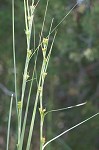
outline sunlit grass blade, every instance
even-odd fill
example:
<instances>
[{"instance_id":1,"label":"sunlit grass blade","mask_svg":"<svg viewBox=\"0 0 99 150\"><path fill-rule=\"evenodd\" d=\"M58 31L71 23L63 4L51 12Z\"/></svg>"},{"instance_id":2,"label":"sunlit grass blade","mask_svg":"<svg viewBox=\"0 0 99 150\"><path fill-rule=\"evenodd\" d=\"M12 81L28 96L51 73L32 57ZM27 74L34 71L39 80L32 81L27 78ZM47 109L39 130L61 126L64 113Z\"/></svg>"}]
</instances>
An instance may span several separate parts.
<instances>
[{"instance_id":1,"label":"sunlit grass blade","mask_svg":"<svg viewBox=\"0 0 99 150\"><path fill-rule=\"evenodd\" d=\"M9 112L9 116L8 123L7 136L7 143L6 150L10 149L8 148L9 146L9 142L10 130L11 118L12 108L13 99L13 95L12 93L11 99Z\"/></svg>"},{"instance_id":2,"label":"sunlit grass blade","mask_svg":"<svg viewBox=\"0 0 99 150\"><path fill-rule=\"evenodd\" d=\"M83 102L85 103L81 103L73 106L66 107L64 108L51 110L46 112L45 115L47 115L49 113L62 111L74 108L82 106L86 104L88 102Z\"/></svg>"},{"instance_id":3,"label":"sunlit grass blade","mask_svg":"<svg viewBox=\"0 0 99 150\"><path fill-rule=\"evenodd\" d=\"M70 131L83 124L93 118L97 116L98 114L99 116L99 112L94 115L90 117L79 123L75 125L67 130L66 130L60 134L50 140L44 144L43 149L44 150L45 147L49 144L57 139L63 135Z\"/></svg>"}]
</instances>

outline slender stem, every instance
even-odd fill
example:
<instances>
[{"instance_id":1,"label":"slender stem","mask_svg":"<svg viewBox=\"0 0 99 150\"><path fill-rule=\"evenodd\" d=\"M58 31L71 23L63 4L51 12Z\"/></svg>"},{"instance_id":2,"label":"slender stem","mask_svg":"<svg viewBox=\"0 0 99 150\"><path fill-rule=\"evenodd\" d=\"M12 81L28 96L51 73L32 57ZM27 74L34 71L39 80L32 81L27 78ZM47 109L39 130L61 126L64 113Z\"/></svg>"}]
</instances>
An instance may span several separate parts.
<instances>
[{"instance_id":1,"label":"slender stem","mask_svg":"<svg viewBox=\"0 0 99 150\"><path fill-rule=\"evenodd\" d=\"M50 94L48 101L48 109L47 107L48 110L52 110L54 103L53 105L54 96L54 92L55 86L54 82L50 82L49 89L49 96ZM47 138L50 139L51 139L51 138L53 134L53 127L52 129L53 125L52 121L53 123L52 116L54 114L50 113L47 117ZM47 148L47 150L51 150L52 149L52 145L50 143ZM50 81L53 81L53 75L50 76ZM46 116L46 111L45 114Z\"/></svg>"},{"instance_id":2,"label":"slender stem","mask_svg":"<svg viewBox=\"0 0 99 150\"><path fill-rule=\"evenodd\" d=\"M44 149L43 148L43 124L44 120L43 116L41 116L40 127L40 150Z\"/></svg>"},{"instance_id":3,"label":"slender stem","mask_svg":"<svg viewBox=\"0 0 99 150\"><path fill-rule=\"evenodd\" d=\"M6 150L8 150L9 142L10 129L11 119L12 106L13 100L13 95L12 93L10 105L9 115L8 124L7 137L7 143Z\"/></svg>"},{"instance_id":4,"label":"slender stem","mask_svg":"<svg viewBox=\"0 0 99 150\"><path fill-rule=\"evenodd\" d=\"M27 53L25 64L24 72L22 86L21 102L21 108L19 112L19 131L18 135L19 133L18 140L18 146L20 143L21 131L22 117L22 113L23 105L24 95L26 87L27 79L26 78L28 70L29 63L30 61L30 56L29 58ZM33 18L33 14L29 14L32 15L30 16L30 20L29 21L27 11L29 13L29 11L28 0L26 4L26 0L24 0L24 6L25 20L26 32L27 46L27 51L30 50L30 43L32 28Z\"/></svg>"},{"instance_id":5,"label":"slender stem","mask_svg":"<svg viewBox=\"0 0 99 150\"><path fill-rule=\"evenodd\" d=\"M35 63L32 75L32 78L30 86L28 98L26 108L24 119L22 128L22 132L19 146L19 150L22 150L22 148L24 136L26 124L28 111L30 99L32 88L33 83L34 79L34 75L36 67L37 59L37 54L36 56Z\"/></svg>"},{"instance_id":6,"label":"slender stem","mask_svg":"<svg viewBox=\"0 0 99 150\"><path fill-rule=\"evenodd\" d=\"M48 36L50 36L59 26L67 17L78 4L77 2L70 10L61 20L54 28L46 38L48 38ZM34 52L31 56L32 57L40 46L42 45L42 41L37 47Z\"/></svg>"},{"instance_id":7,"label":"slender stem","mask_svg":"<svg viewBox=\"0 0 99 150\"><path fill-rule=\"evenodd\" d=\"M44 149L47 145L53 141L54 141L66 133L70 131L83 124L96 116L99 115L99 112L94 115L90 117L79 123L75 125L67 130L66 130L60 134L53 138L44 144L46 145L43 146L43 150L44 150Z\"/></svg>"},{"instance_id":8,"label":"slender stem","mask_svg":"<svg viewBox=\"0 0 99 150\"><path fill-rule=\"evenodd\" d=\"M40 36L39 45L40 45L43 32L45 23L47 12L48 8L49 0L47 0L47 2L45 10L43 22L41 31Z\"/></svg>"},{"instance_id":9,"label":"slender stem","mask_svg":"<svg viewBox=\"0 0 99 150\"><path fill-rule=\"evenodd\" d=\"M15 24L14 11L14 0L12 0L12 23L13 37L13 52L14 66L14 77L15 89L15 93L16 105L16 109L18 115L17 102L18 102L17 97L17 83L16 70L16 60L15 47Z\"/></svg>"},{"instance_id":10,"label":"slender stem","mask_svg":"<svg viewBox=\"0 0 99 150\"><path fill-rule=\"evenodd\" d=\"M73 106L66 107L64 108L51 110L46 112L45 115L47 115L49 113L54 112L63 111L69 109L70 109L82 106L86 104L88 102L83 102L85 103L81 103Z\"/></svg>"},{"instance_id":11,"label":"slender stem","mask_svg":"<svg viewBox=\"0 0 99 150\"><path fill-rule=\"evenodd\" d=\"M42 73L42 81L41 86L40 99L40 111L41 109L40 118L40 150L42 150L43 146L43 125L44 119L43 106L43 101L42 100L43 96L43 92L44 80L43 74L45 69L45 65L47 64L44 63L44 59L43 62L43 67L41 75Z\"/></svg>"},{"instance_id":12,"label":"slender stem","mask_svg":"<svg viewBox=\"0 0 99 150\"><path fill-rule=\"evenodd\" d=\"M28 138L26 150L29 150L30 148L31 139L33 130L34 128L34 124L35 118L37 107L39 96L39 88L41 84L41 77L42 77L40 72L40 76L38 86L36 97L33 110L32 115L32 117L30 127ZM41 71L42 73L42 69L41 67ZM43 62L42 65L43 67Z\"/></svg>"}]
</instances>

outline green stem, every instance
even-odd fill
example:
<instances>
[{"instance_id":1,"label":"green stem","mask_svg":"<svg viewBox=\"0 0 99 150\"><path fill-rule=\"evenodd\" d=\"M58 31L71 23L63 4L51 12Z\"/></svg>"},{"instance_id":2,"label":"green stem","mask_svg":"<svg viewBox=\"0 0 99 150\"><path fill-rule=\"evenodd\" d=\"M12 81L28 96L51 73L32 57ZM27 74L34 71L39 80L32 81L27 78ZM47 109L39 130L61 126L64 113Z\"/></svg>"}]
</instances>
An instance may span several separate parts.
<instances>
[{"instance_id":1,"label":"green stem","mask_svg":"<svg viewBox=\"0 0 99 150\"><path fill-rule=\"evenodd\" d=\"M19 125L18 129L19 127L18 138L18 144L19 146L21 135L21 131L22 117L22 112L23 106L24 94L25 92L27 79L26 78L28 70L29 62L30 62L30 58L27 53L25 64L24 72L23 79L22 87L21 102L21 108L19 112ZM30 50L30 43L32 28L33 16L32 14L31 19L29 22L28 18L27 9L29 12L28 8L29 10L29 6L27 5L26 4L26 0L24 0L24 5L25 19L26 32L27 46L27 51Z\"/></svg>"},{"instance_id":2,"label":"green stem","mask_svg":"<svg viewBox=\"0 0 99 150\"><path fill-rule=\"evenodd\" d=\"M42 89L40 93L40 111L41 109L40 118L40 150L42 150L43 146L43 126L44 118L43 105L43 101L42 100L43 96L43 92L44 80L44 76L43 75L45 68L46 62L45 64L43 60L44 66L42 72L42 80L41 89Z\"/></svg>"},{"instance_id":3,"label":"green stem","mask_svg":"<svg viewBox=\"0 0 99 150\"><path fill-rule=\"evenodd\" d=\"M15 91L16 105L16 109L18 115L17 103L18 99L17 101L17 83L16 70L16 60L15 47L15 24L14 11L14 0L12 0L12 26L13 32L12 30L13 34L13 53L14 67L14 77L15 87Z\"/></svg>"},{"instance_id":4,"label":"green stem","mask_svg":"<svg viewBox=\"0 0 99 150\"><path fill-rule=\"evenodd\" d=\"M43 125L44 119L42 115L41 115L40 128L40 150L44 149L43 148Z\"/></svg>"},{"instance_id":5,"label":"green stem","mask_svg":"<svg viewBox=\"0 0 99 150\"><path fill-rule=\"evenodd\" d=\"M48 102L48 108L46 109L51 110L52 110L53 106L54 93L54 89L55 87L54 82L50 82L50 83L49 87L50 85L49 89L50 91L49 92L50 96ZM52 113L50 113L47 117L47 138L50 139L51 139L52 133L53 133L52 130ZM52 144L48 145L47 150L51 150L52 149L52 145L50 145ZM53 77L51 75L50 77L50 81L53 81ZM46 116L46 113L45 114Z\"/></svg>"},{"instance_id":6,"label":"green stem","mask_svg":"<svg viewBox=\"0 0 99 150\"><path fill-rule=\"evenodd\" d=\"M39 90L41 83L42 74L40 72L40 76L38 86L36 97L33 110L32 115L32 117L30 127L28 138L26 150L29 150L30 149L30 145L33 131L34 127L35 115L36 115L37 107L39 96L40 91ZM42 62L41 72L42 72L43 64Z\"/></svg>"},{"instance_id":7,"label":"green stem","mask_svg":"<svg viewBox=\"0 0 99 150\"><path fill-rule=\"evenodd\" d=\"M36 69L37 57L36 55L35 63L32 75L31 85L30 86L28 98L26 108L24 119L22 128L22 132L20 140L19 150L22 150L23 143L25 130L27 118L28 111L30 99L32 88L33 83L34 79L34 74Z\"/></svg>"},{"instance_id":8,"label":"green stem","mask_svg":"<svg viewBox=\"0 0 99 150\"><path fill-rule=\"evenodd\" d=\"M6 150L8 150L9 142L10 129L11 119L12 106L13 100L13 94L11 97L10 107L9 114L8 124L7 137L7 145Z\"/></svg>"}]
</instances>

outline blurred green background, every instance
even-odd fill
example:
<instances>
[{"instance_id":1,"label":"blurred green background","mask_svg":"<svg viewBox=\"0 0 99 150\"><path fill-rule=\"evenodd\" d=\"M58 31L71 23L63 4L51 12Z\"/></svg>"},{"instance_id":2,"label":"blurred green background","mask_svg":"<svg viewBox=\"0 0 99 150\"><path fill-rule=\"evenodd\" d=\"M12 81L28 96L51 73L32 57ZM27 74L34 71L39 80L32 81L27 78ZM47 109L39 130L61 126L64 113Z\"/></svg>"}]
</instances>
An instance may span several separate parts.
<instances>
[{"instance_id":1,"label":"blurred green background","mask_svg":"<svg viewBox=\"0 0 99 150\"><path fill-rule=\"evenodd\" d=\"M44 107L48 110L60 108L78 104L87 101L86 105L79 108L75 108L71 110L54 113L47 116L45 121L44 130L46 140L50 139L56 135L89 117L99 111L99 0L94 0L93 3L90 1L84 3L76 7L72 12L62 23L59 27L56 39L54 45L52 54L48 70L48 75L46 79L44 93ZM10 102L10 96L13 91L14 93L14 73L13 64L12 41L12 33L11 4L11 0L0 0L0 150L4 150L6 146L6 138L7 128L8 114ZM84 124L63 136L48 146L45 150L99 150L99 115L97 117ZM21 86L23 74L24 64L26 52L26 46L24 18L23 0L16 0L15 3L15 27L16 49L17 71L17 78L18 92L19 98L21 93ZM74 0L50 0L47 15L43 36L47 36L51 21L52 18L54 18L54 22L53 27L55 27L70 9L75 5L76 1ZM46 0L41 0L36 10L35 15L36 37L36 45L38 44L39 36L42 24L45 9L46 5ZM16 145L15 141L16 137L16 120L15 101L13 107L11 127L10 144L10 150L14 150ZM39 112L36 118L36 124L31 146L31 149L38 150L39 148ZM35 89L33 89L29 111L26 133L24 141L24 150L25 147L33 105L35 97ZM37 69L39 73L39 71L42 60L42 54L40 53L38 57L38 62ZM24 110L26 105L28 90L28 85L24 102ZM29 69L30 75L33 68L33 62L32 60ZM31 47L33 47L33 42L31 39ZM52 39L53 35L49 38Z\"/></svg>"}]
</instances>

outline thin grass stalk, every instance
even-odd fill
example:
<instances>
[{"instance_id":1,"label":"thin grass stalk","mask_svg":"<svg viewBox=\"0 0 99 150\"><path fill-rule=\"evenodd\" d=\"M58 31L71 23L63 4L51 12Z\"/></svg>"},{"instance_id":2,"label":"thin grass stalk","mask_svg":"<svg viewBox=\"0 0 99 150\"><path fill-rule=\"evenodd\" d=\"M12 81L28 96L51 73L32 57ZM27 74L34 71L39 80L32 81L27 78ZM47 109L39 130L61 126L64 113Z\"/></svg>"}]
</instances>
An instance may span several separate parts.
<instances>
[{"instance_id":1,"label":"thin grass stalk","mask_svg":"<svg viewBox=\"0 0 99 150\"><path fill-rule=\"evenodd\" d=\"M36 36L35 26L35 22L33 20L33 30L34 32L33 37L34 47L34 51L35 49L35 45L36 41L35 34Z\"/></svg>"},{"instance_id":2,"label":"thin grass stalk","mask_svg":"<svg viewBox=\"0 0 99 150\"><path fill-rule=\"evenodd\" d=\"M25 20L26 31L28 31L28 23L27 10L26 1L24 0L24 8ZM27 45L28 45L28 44L27 43Z\"/></svg>"},{"instance_id":3,"label":"thin grass stalk","mask_svg":"<svg viewBox=\"0 0 99 150\"><path fill-rule=\"evenodd\" d=\"M51 54L53 46L56 36L57 32L55 32L51 46L49 52L47 56L47 62L46 66L45 71L46 72L48 65Z\"/></svg>"},{"instance_id":4,"label":"thin grass stalk","mask_svg":"<svg viewBox=\"0 0 99 150\"><path fill-rule=\"evenodd\" d=\"M40 150L43 150L43 146L45 142L45 138L43 137L43 123L44 123L45 109L43 109L43 104L42 104L43 102L42 102L42 98L43 98L43 86L44 86L44 80L45 80L44 74L46 73L47 70L47 67L48 67L48 62L49 60L45 63L45 61L44 62L43 70L42 70L42 83L41 83L41 92L40 92L40 109L39 109L40 110L40 117L42 118L40 119ZM53 44L55 39L56 33L55 34L52 42L51 47L49 52L52 50ZM47 49L46 50L47 50ZM51 54L51 53L50 53ZM46 55L46 54L45 54ZM45 56L46 57L46 56Z\"/></svg>"},{"instance_id":5,"label":"thin grass stalk","mask_svg":"<svg viewBox=\"0 0 99 150\"><path fill-rule=\"evenodd\" d=\"M26 30L27 44L27 50L30 50L30 41L32 29L33 19L33 14L30 15L32 16L27 16L27 9L29 12L29 5L28 7L28 8L27 8L25 0L24 0L24 4L25 18ZM26 84L26 78L25 77L27 73L29 63L30 59L30 56L29 58L27 53L25 66L23 78L22 90L22 94L21 98L22 104L23 106L23 101L24 95ZM30 21L29 21L28 20L28 17L31 17ZM28 27L28 21L29 22L29 25ZM27 33L28 32L30 33Z\"/></svg>"},{"instance_id":6,"label":"thin grass stalk","mask_svg":"<svg viewBox=\"0 0 99 150\"><path fill-rule=\"evenodd\" d=\"M40 150L42 150L44 142L43 139L44 139L43 134L43 129L44 117L42 113L40 123Z\"/></svg>"},{"instance_id":7,"label":"thin grass stalk","mask_svg":"<svg viewBox=\"0 0 99 150\"><path fill-rule=\"evenodd\" d=\"M12 0L12 28L13 42L13 53L14 67L14 77L15 89L15 93L16 105L17 119L18 122L17 123L18 129L17 127L18 132L17 133L18 135L16 136L19 136L19 124L18 111L17 103L18 103L17 89L17 76L16 63L16 57L15 44L15 16L14 18L15 14L15 11L14 6L15 8L14 4L15 6L15 2L16 1Z\"/></svg>"},{"instance_id":8,"label":"thin grass stalk","mask_svg":"<svg viewBox=\"0 0 99 150\"><path fill-rule=\"evenodd\" d=\"M67 130L66 130L57 136L53 138L44 144L43 149L41 150L44 150L46 146L60 137L70 131L81 125L90 120L98 115L99 115L99 112L94 115L90 117L79 123L75 125Z\"/></svg>"},{"instance_id":9,"label":"thin grass stalk","mask_svg":"<svg viewBox=\"0 0 99 150\"><path fill-rule=\"evenodd\" d=\"M22 114L22 110L23 104L24 95L26 84L26 77L29 63L29 61L30 60L26 59L26 63L23 77L24 78L23 81L22 89L21 102L21 109L19 111L19 126L18 139L18 146L20 142L21 128Z\"/></svg>"},{"instance_id":10,"label":"thin grass stalk","mask_svg":"<svg viewBox=\"0 0 99 150\"><path fill-rule=\"evenodd\" d=\"M59 26L67 17L78 4L77 2L70 10L69 12L68 10L68 12L62 19L54 28L50 34L52 34Z\"/></svg>"},{"instance_id":11,"label":"thin grass stalk","mask_svg":"<svg viewBox=\"0 0 99 150\"><path fill-rule=\"evenodd\" d=\"M70 10L61 20L54 28L50 33L50 36L59 26L67 17L78 4L77 2ZM32 57L40 46L42 45L42 41L37 47L31 56ZM45 37L48 38L49 34L48 36Z\"/></svg>"},{"instance_id":12,"label":"thin grass stalk","mask_svg":"<svg viewBox=\"0 0 99 150\"><path fill-rule=\"evenodd\" d=\"M42 70L42 82L41 82L41 92L40 92L40 109L39 110L40 110L40 117L42 118L40 119L40 150L42 150L45 141L45 138L43 137L43 123L44 123L45 109L43 109L43 102L42 102L42 98L43 98L43 86L44 86L45 75L47 70L47 67L46 66L49 66L47 65L48 62L46 62L44 61L44 66L43 66L43 70ZM55 37L54 37L51 45L51 49L52 49L52 45L53 45ZM48 50L46 49L46 50ZM52 25L52 24L51 24ZM46 54L45 54L46 55ZM46 56L45 57L46 57Z\"/></svg>"},{"instance_id":13,"label":"thin grass stalk","mask_svg":"<svg viewBox=\"0 0 99 150\"><path fill-rule=\"evenodd\" d=\"M27 45L27 53L25 65L23 79L22 87L21 102L21 108L19 112L19 118L20 116L19 121L19 131L18 142L18 146L20 142L21 130L22 116L23 102L24 96L26 85L27 80L28 68L30 60L30 55L29 57L30 54L29 53L31 52L30 47L30 41L32 29L33 16L32 12L33 14L34 12L34 8L35 7L31 6L31 14L30 15L32 16L28 16L27 11L29 8L30 7L26 5L26 1L24 0L24 5L25 19L26 31ZM30 17L30 20L27 18ZM32 11L33 8L33 12Z\"/></svg>"},{"instance_id":14,"label":"thin grass stalk","mask_svg":"<svg viewBox=\"0 0 99 150\"><path fill-rule=\"evenodd\" d=\"M44 57L43 55L44 59L43 57L44 64L42 72L42 79L41 86L40 99L40 110L39 108L40 114L40 150L42 150L44 142L45 142L45 138L43 136L43 129L44 117L45 109L43 109L43 99L42 101L43 97L43 89L44 85L45 77L47 73L46 72L46 68L45 70L47 62L44 60L46 57L46 52ZM50 26L49 34L51 31L52 26L53 22L53 18ZM49 35L48 37L48 41L47 46L48 48L49 39ZM48 8L48 4L47 2L47 6ZM46 49L47 52L47 48Z\"/></svg>"},{"instance_id":15,"label":"thin grass stalk","mask_svg":"<svg viewBox=\"0 0 99 150\"><path fill-rule=\"evenodd\" d=\"M28 111L30 99L32 89L34 78L35 71L36 67L37 57L36 57L35 61L34 70L33 68L32 78L30 86L28 98L26 108L24 119L22 128L22 132L19 146L19 150L22 150L23 143L25 130L27 118Z\"/></svg>"},{"instance_id":16,"label":"thin grass stalk","mask_svg":"<svg viewBox=\"0 0 99 150\"><path fill-rule=\"evenodd\" d=\"M34 113L33 117L35 120L35 114L36 110L35 108L34 111L33 115ZM35 102L36 105L34 105L34 109L35 107L36 106L37 106L37 101L38 101L37 99L36 103ZM39 94L37 92L37 97L36 95L37 98L38 99ZM32 118L31 122L33 122L34 122ZM28 144L30 142L27 142L27 146ZM28 136L31 137L31 136L32 135ZM30 137L29 139L31 139ZM57 25L57 27L58 27L58 26ZM35 123L33 123L33 124L34 124ZM30 126L30 128L31 128L31 127ZM29 140L28 139L28 141L29 141Z\"/></svg>"},{"instance_id":17,"label":"thin grass stalk","mask_svg":"<svg viewBox=\"0 0 99 150\"><path fill-rule=\"evenodd\" d=\"M23 143L25 130L26 126L27 117L29 105L31 93L33 84L34 76L34 75L36 71L36 67L37 59L38 55L36 55L34 67L32 75L31 83L30 86L28 98L26 107L25 114L23 122L22 131L21 138L20 139L19 150L22 150ZM34 50L35 48L35 25L33 20L33 25L34 37L33 35L34 39ZM38 54L38 51L37 52ZM36 78L36 80L37 80L37 79Z\"/></svg>"},{"instance_id":18,"label":"thin grass stalk","mask_svg":"<svg viewBox=\"0 0 99 150\"><path fill-rule=\"evenodd\" d=\"M44 112L43 107L43 100L42 102L43 94L43 93L44 80L45 80L44 74L46 74L45 69L46 63L44 59L46 58L43 58L44 66L43 64L42 75L42 81L41 86L40 99L40 119L41 117L40 122L40 150L42 150L43 146L44 142L43 144L45 138L43 136L43 128L44 118L44 114L43 110ZM45 14L43 25L41 32L41 36L43 31L45 19L48 5L48 0L47 3ZM53 22L53 19L52 19L49 32L50 34L52 26ZM49 41L49 36L48 38L48 43Z\"/></svg>"},{"instance_id":19,"label":"thin grass stalk","mask_svg":"<svg viewBox=\"0 0 99 150\"><path fill-rule=\"evenodd\" d=\"M27 103L27 109L26 109L27 111L26 111L26 116L27 116L27 112L28 112L28 103ZM26 119L25 122L23 123L24 128L25 128L24 123L26 124ZM42 35L42 32L43 32L43 28L42 28L41 35ZM35 70L36 70L36 63L35 63ZM44 27L44 22L43 22L43 27ZM22 147L22 144L21 144L21 147ZM33 75L32 77L35 76ZM31 92L28 92L31 93ZM37 62L37 60L36 61ZM33 73L33 74L35 74ZM28 100L30 100L28 99ZM23 135L23 133L22 134ZM22 139L23 140L23 138ZM47 10L47 9L46 9ZM45 12L46 12L46 11ZM45 13L46 14L46 13ZM45 17L44 18L45 18ZM45 19L44 19L45 20ZM38 54L37 54L38 55ZM25 117L26 118L26 117ZM25 129L24 130L25 130Z\"/></svg>"},{"instance_id":20,"label":"thin grass stalk","mask_svg":"<svg viewBox=\"0 0 99 150\"><path fill-rule=\"evenodd\" d=\"M53 117L52 119L53 115L52 113L49 113L46 120L47 122L47 126L46 133L47 139L51 139L53 134L53 128L52 130L53 122L52 124L53 120ZM55 90L54 82L50 82L49 87L49 93L50 97L48 99L48 103L47 110L52 110L54 103L53 105L54 95L54 88ZM51 150L52 148L52 144L49 144L47 148L47 150ZM50 81L53 81L53 79L50 75ZM45 114L46 116L46 111Z\"/></svg>"},{"instance_id":21,"label":"thin grass stalk","mask_svg":"<svg viewBox=\"0 0 99 150\"><path fill-rule=\"evenodd\" d=\"M47 12L48 8L49 0L47 0L47 2L45 10L43 22L41 31L40 36L39 45L40 45L43 32L45 23ZM38 49L40 48L39 46Z\"/></svg>"},{"instance_id":22,"label":"thin grass stalk","mask_svg":"<svg viewBox=\"0 0 99 150\"><path fill-rule=\"evenodd\" d=\"M33 111L32 116L30 127L28 138L26 150L29 150L30 148L31 140L34 127L35 116L36 114L37 106L40 92L40 87L42 79L42 72L45 61L45 59L43 59L43 63L42 64L40 76L39 81L37 92L35 102Z\"/></svg>"},{"instance_id":23,"label":"thin grass stalk","mask_svg":"<svg viewBox=\"0 0 99 150\"><path fill-rule=\"evenodd\" d=\"M39 96L39 91L40 93L39 89L40 91L39 87L40 89L41 79L42 77L40 72L39 84L38 85L36 97L33 110L32 115L32 119L31 120L29 133L28 138L26 149L27 150L31 149L30 148L31 140L34 127L35 116L36 114L37 107ZM41 67L41 71L42 73L42 69ZM43 62L42 65L43 67Z\"/></svg>"},{"instance_id":24,"label":"thin grass stalk","mask_svg":"<svg viewBox=\"0 0 99 150\"><path fill-rule=\"evenodd\" d=\"M29 4L28 0L27 1L27 12L28 16L27 14L28 18L30 15Z\"/></svg>"},{"instance_id":25,"label":"thin grass stalk","mask_svg":"<svg viewBox=\"0 0 99 150\"><path fill-rule=\"evenodd\" d=\"M47 0L47 5L46 5L45 14L44 14L43 25L42 25L41 34L40 34L40 40L39 40L39 44L41 42L41 37L42 37L43 29L44 29L45 19L46 18L47 9L48 9L48 2L49 2L49 0ZM29 133L29 136L30 138L29 139L31 139L32 134L31 133ZM30 144L29 144L29 142L27 142L27 147L29 147ZM33 114L37 113L35 111L37 108L34 109L34 113ZM43 68L44 61L43 61L42 68ZM32 128L33 128L34 125L34 121L33 121L33 125ZM40 84L37 86L40 87ZM37 97L38 97L38 94L37 94ZM38 50L40 49L38 48ZM37 107L37 105L35 105ZM35 119L35 117L33 117ZM41 69L42 70L42 69ZM42 72L42 71L41 71ZM41 73L42 74L42 73ZM42 77L41 78L42 78ZM37 92L38 93L38 92ZM36 103L35 104L36 104ZM31 127L30 128L31 128ZM33 130L33 129L32 129ZM29 140L28 140L29 141Z\"/></svg>"},{"instance_id":26,"label":"thin grass stalk","mask_svg":"<svg viewBox=\"0 0 99 150\"><path fill-rule=\"evenodd\" d=\"M43 100L43 94L44 80L45 79L44 75L45 71L44 73L46 63L44 61L44 64L42 72L42 79L41 86L40 99L40 110L39 108L40 112L40 150L42 150L43 146L43 128L44 118L44 114L43 103L42 98Z\"/></svg>"},{"instance_id":27,"label":"thin grass stalk","mask_svg":"<svg viewBox=\"0 0 99 150\"><path fill-rule=\"evenodd\" d=\"M9 112L9 116L8 123L7 136L7 141L6 150L10 149L9 148L9 141L10 131L11 119L12 107L13 99L13 95L12 93L11 99Z\"/></svg>"},{"instance_id":28,"label":"thin grass stalk","mask_svg":"<svg viewBox=\"0 0 99 150\"><path fill-rule=\"evenodd\" d=\"M48 8L49 0L47 0L47 2L44 15L43 22L40 35L39 44L41 43L42 36L44 29L45 22L47 13ZM40 46L39 48L38 46L38 52L39 50Z\"/></svg>"},{"instance_id":29,"label":"thin grass stalk","mask_svg":"<svg viewBox=\"0 0 99 150\"><path fill-rule=\"evenodd\" d=\"M32 0L33 5L34 4L34 0Z\"/></svg>"},{"instance_id":30,"label":"thin grass stalk","mask_svg":"<svg viewBox=\"0 0 99 150\"><path fill-rule=\"evenodd\" d=\"M40 100L40 118L41 116L40 125L40 150L43 150L43 146L45 142L45 138L43 136L43 127L45 112L45 108L44 110L42 104L43 106L42 102L42 99L43 95L42 97L43 93L44 80L45 80L44 74L46 73L48 65L48 61L49 61L48 59L46 63L45 62L43 68L42 72L43 70L42 75L42 83L41 87ZM56 35L56 32L55 34L51 45L50 51L49 51L51 55L51 52L53 45ZM51 23L51 25L52 25L52 24ZM50 32L49 31L49 33L50 33ZM48 54L49 54L49 53L48 52Z\"/></svg>"},{"instance_id":31,"label":"thin grass stalk","mask_svg":"<svg viewBox=\"0 0 99 150\"><path fill-rule=\"evenodd\" d=\"M15 89L15 93L16 105L16 109L18 115L17 102L18 102L17 95L17 80L16 71L17 73L16 68L16 60L15 47L15 24L14 11L14 0L12 0L12 28L13 32L12 30L13 34L12 32L13 36L13 53L14 67L14 77Z\"/></svg>"},{"instance_id":32,"label":"thin grass stalk","mask_svg":"<svg viewBox=\"0 0 99 150\"><path fill-rule=\"evenodd\" d=\"M18 134L18 146L19 148L20 139L21 131L21 127L22 113L23 101L25 89L26 83L25 79L26 81L25 76L27 74L28 64L26 64L30 62L28 61L27 60L27 56L26 58L25 66L23 78L22 88L21 101L21 105L22 105L20 110L19 111L19 117L18 118L19 122L19 126L18 131L19 129ZM27 16L27 11L26 4L25 0L24 1L24 9L25 17L25 21L26 31L28 31L28 27ZM27 40L27 46L28 44L28 39L26 36ZM27 66L27 67L26 68L26 66Z\"/></svg>"},{"instance_id":33,"label":"thin grass stalk","mask_svg":"<svg viewBox=\"0 0 99 150\"><path fill-rule=\"evenodd\" d=\"M50 113L55 112L63 111L66 110L78 107L80 107L86 104L88 102L83 102L85 103L81 103L76 105L63 108L59 109L54 109L46 112L45 115L45 116Z\"/></svg>"}]
</instances>

